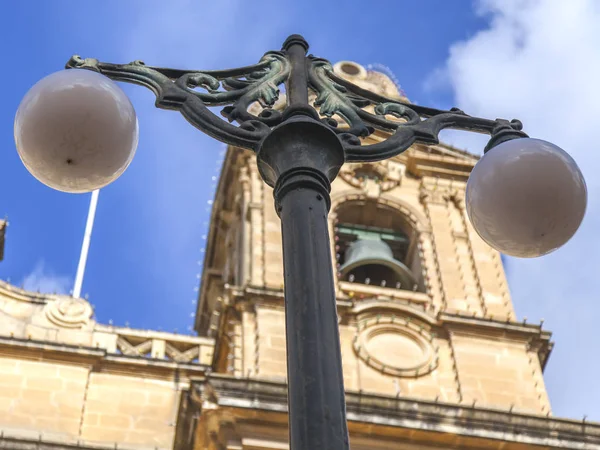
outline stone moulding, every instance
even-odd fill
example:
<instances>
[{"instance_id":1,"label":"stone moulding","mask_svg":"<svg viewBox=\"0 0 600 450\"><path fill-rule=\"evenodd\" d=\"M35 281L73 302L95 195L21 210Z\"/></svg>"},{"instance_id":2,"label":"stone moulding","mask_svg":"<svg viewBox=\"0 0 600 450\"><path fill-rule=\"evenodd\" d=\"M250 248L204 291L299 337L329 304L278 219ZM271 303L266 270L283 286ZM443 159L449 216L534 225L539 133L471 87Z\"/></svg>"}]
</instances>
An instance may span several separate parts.
<instances>
[{"instance_id":1,"label":"stone moulding","mask_svg":"<svg viewBox=\"0 0 600 450\"><path fill-rule=\"evenodd\" d=\"M25 290L15 286L5 281L0 280L0 297L5 297L9 299L24 302L43 305L52 300L54 296L50 294L45 294L37 293Z\"/></svg>"},{"instance_id":2,"label":"stone moulding","mask_svg":"<svg viewBox=\"0 0 600 450\"><path fill-rule=\"evenodd\" d=\"M124 371L127 366L131 371L138 373L140 367L144 367L146 371L170 372L174 370L183 370L198 375L210 370L210 360L212 352L201 355L201 359L187 354L185 359L179 359L171 357L165 358L152 358L145 355L129 355L111 352L105 348L85 346L54 342L0 336L0 356L22 357L26 354L38 358L43 353L44 359L60 361L78 361L85 364L91 364L95 367L121 367Z\"/></svg>"},{"instance_id":3,"label":"stone moulding","mask_svg":"<svg viewBox=\"0 0 600 450\"><path fill-rule=\"evenodd\" d=\"M445 324L447 329L462 330L471 330L475 329L488 335L493 338L503 338L512 337L518 339L527 341L529 347L537 352L542 370L544 369L551 353L554 345L551 339L552 333L546 330L543 330L541 325L523 323L519 322L497 320L490 318L481 318L460 314L441 313L438 318Z\"/></svg>"},{"instance_id":4,"label":"stone moulding","mask_svg":"<svg viewBox=\"0 0 600 450\"><path fill-rule=\"evenodd\" d=\"M207 337L185 335L160 331L137 329L98 324L93 317L93 308L86 299L54 294L41 294L22 289L0 280L0 345L7 348L5 342L17 347L25 344L32 346L37 345L47 349L66 348L89 349L105 351L108 356L136 358L158 362L171 362L203 366L211 364L214 345L214 339Z\"/></svg>"},{"instance_id":5,"label":"stone moulding","mask_svg":"<svg viewBox=\"0 0 600 450\"><path fill-rule=\"evenodd\" d=\"M349 430L360 429L360 424L368 426L371 433L375 433L374 427L386 427L389 435L395 429L404 432L409 431L411 438L406 442L440 442L447 433L455 434L453 444L467 447L481 445L483 440L487 441L485 448L494 448L494 441L502 449L521 448L523 444L539 446L572 449L600 449L600 423L569 420L539 415L527 415L504 410L476 407L471 405L451 404L346 391L346 395ZM221 375L213 374L208 377L192 381L191 389L195 392L194 396L205 403L211 403L213 408L224 408L242 421L247 413L250 418L253 411L287 414L287 384L250 379L238 379Z\"/></svg>"},{"instance_id":6,"label":"stone moulding","mask_svg":"<svg viewBox=\"0 0 600 450\"><path fill-rule=\"evenodd\" d=\"M68 437L63 434L53 433L41 433L25 430L12 430L4 429L0 431L0 449L21 450L116 450L140 450L144 447L128 445L118 443L111 445ZM170 450L165 447L152 447L152 450Z\"/></svg>"},{"instance_id":7,"label":"stone moulding","mask_svg":"<svg viewBox=\"0 0 600 450\"><path fill-rule=\"evenodd\" d=\"M406 301L416 305L426 305L430 303L431 299L428 294L420 292L378 286L355 283L340 280L337 284L339 294L347 299L353 299L356 301L362 301L366 298L389 298L401 302Z\"/></svg>"}]
</instances>

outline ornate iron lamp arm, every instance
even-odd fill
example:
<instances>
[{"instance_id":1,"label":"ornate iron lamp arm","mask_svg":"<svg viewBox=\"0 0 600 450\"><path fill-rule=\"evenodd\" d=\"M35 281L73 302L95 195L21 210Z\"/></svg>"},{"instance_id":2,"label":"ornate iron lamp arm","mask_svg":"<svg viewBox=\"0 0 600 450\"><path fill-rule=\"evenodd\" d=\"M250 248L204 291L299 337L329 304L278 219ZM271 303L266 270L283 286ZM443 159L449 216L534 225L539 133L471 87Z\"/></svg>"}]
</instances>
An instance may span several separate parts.
<instances>
[{"instance_id":1,"label":"ornate iron lamp arm","mask_svg":"<svg viewBox=\"0 0 600 450\"><path fill-rule=\"evenodd\" d=\"M320 113L331 119L336 114L346 122L346 126L340 127L334 119L325 122L339 134L344 144L346 162L371 162L387 159L403 152L416 142L428 144L438 143L438 136L441 129L451 128L488 134L492 136L486 150L506 140L521 137L528 137L522 130L522 123L517 120L509 121L501 119L491 120L469 116L457 108L447 111L406 103L386 97L362 88L336 75L329 62L323 59L311 57L310 72L310 86L317 94L315 105L320 106ZM360 138L371 135L376 129L392 134L378 144L362 145ZM397 120L390 120L385 116L392 116Z\"/></svg>"},{"instance_id":2,"label":"ornate iron lamp arm","mask_svg":"<svg viewBox=\"0 0 600 450\"><path fill-rule=\"evenodd\" d=\"M83 59L78 56L73 56L66 65L67 68L78 68L92 70L103 74L115 80L137 84L149 88L156 96L156 106L163 109L179 110L190 123L205 133L225 143L255 150L258 144L269 132L271 127L281 122L281 113L270 108L278 98L279 92L277 86L287 79L290 67L288 60L281 52L268 52L257 65L222 71L189 71L146 66L142 61L135 61L129 64L116 64L101 62L95 59ZM228 105L221 112L230 121L237 121L239 126L231 125L214 114L208 107ZM260 115L256 116L247 111L253 102L259 102L264 108ZM204 92L195 90L200 87Z\"/></svg>"},{"instance_id":3,"label":"ornate iron lamp arm","mask_svg":"<svg viewBox=\"0 0 600 450\"><path fill-rule=\"evenodd\" d=\"M336 75L329 61L306 54L309 45L301 36L293 35L285 41L282 51L272 51L265 54L257 64L228 70L210 71L184 70L146 66L141 60L127 64L114 64L73 56L65 67L94 70L116 80L137 84L149 88L156 96L156 106L165 109L179 110L190 123L207 134L223 142L257 151L262 140L276 127L294 115L301 114L319 120L319 114L327 118L320 120L337 134L344 146L345 160L351 162L365 162L386 159L403 152L415 142L438 143L438 133L447 127L490 134L492 138L486 150L509 138L525 137L520 121L490 120L469 116L457 109L446 111L405 103L364 89ZM386 139L373 145L362 145L361 139L370 136L377 129L391 134ZM274 107L283 84L287 87L286 105ZM225 122L208 108L223 105L221 113L230 122L236 122L238 126ZM263 108L257 116L248 111L256 102ZM312 89L317 95L314 105L309 105L309 94ZM333 116L340 118L345 123L339 124Z\"/></svg>"},{"instance_id":4,"label":"ornate iron lamp arm","mask_svg":"<svg viewBox=\"0 0 600 450\"><path fill-rule=\"evenodd\" d=\"M506 140L528 136L521 129L521 123L516 120L510 122L500 119L494 121L468 116L460 111L442 113L414 124L398 126L393 134L382 142L369 145L362 145L356 137L343 135L346 161L351 162L372 162L391 158L403 152L416 142L427 144L435 144L439 143L438 137L441 130L447 128L465 130L481 133L491 134L491 138L484 150L486 151ZM398 104L385 104L380 108L387 113Z\"/></svg>"}]
</instances>

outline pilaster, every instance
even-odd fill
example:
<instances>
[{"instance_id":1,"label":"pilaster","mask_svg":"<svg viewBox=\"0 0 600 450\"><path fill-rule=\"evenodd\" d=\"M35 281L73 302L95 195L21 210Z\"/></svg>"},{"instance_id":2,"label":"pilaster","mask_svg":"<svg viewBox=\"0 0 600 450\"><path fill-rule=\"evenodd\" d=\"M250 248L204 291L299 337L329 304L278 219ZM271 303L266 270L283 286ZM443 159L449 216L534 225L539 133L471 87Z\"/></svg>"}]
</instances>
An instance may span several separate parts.
<instances>
[{"instance_id":1,"label":"pilaster","mask_svg":"<svg viewBox=\"0 0 600 450\"><path fill-rule=\"evenodd\" d=\"M444 300L444 309L451 310L465 310L467 305L462 274L458 263L458 259L450 215L450 208L451 194L446 183L426 177L422 179L420 197L430 223L432 246L435 250L436 257Z\"/></svg>"}]
</instances>

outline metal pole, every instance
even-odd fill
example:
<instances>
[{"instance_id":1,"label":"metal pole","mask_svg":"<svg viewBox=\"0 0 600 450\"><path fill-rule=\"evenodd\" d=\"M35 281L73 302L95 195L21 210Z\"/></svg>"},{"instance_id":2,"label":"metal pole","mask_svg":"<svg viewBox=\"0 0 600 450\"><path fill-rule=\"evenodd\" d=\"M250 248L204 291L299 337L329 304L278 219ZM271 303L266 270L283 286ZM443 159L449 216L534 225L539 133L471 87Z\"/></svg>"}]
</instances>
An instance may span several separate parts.
<instances>
[{"instance_id":1,"label":"metal pole","mask_svg":"<svg viewBox=\"0 0 600 450\"><path fill-rule=\"evenodd\" d=\"M345 413L345 399L339 334L328 230L326 201L318 191L310 188L301 188L290 191L281 201L281 217L283 240L287 353L288 394L291 450L321 449L326 450L348 450L348 435Z\"/></svg>"},{"instance_id":2,"label":"metal pole","mask_svg":"<svg viewBox=\"0 0 600 450\"><path fill-rule=\"evenodd\" d=\"M289 437L291 450L349 450L349 443L337 311L327 218L330 205L330 183L336 176L344 161L344 149L338 137L327 127L320 122L318 114L308 103L308 81L306 59L308 44L301 36L292 35L283 43L283 50L288 53L292 66L288 84L290 106L285 114L286 120L264 139L257 154L257 161L262 178L274 188L276 208L281 220L283 249L288 388Z\"/></svg>"},{"instance_id":3,"label":"metal pole","mask_svg":"<svg viewBox=\"0 0 600 450\"><path fill-rule=\"evenodd\" d=\"M97 189L93 191L91 196L87 219L82 246L72 295L75 299L81 297L81 292L89 248L92 231L99 194L99 190Z\"/></svg>"},{"instance_id":4,"label":"metal pole","mask_svg":"<svg viewBox=\"0 0 600 450\"><path fill-rule=\"evenodd\" d=\"M348 450L349 446L338 322L327 218L330 205L330 181L334 179L344 161L343 147L336 135L322 123L304 115L296 115L275 128L263 142L257 156L259 170L265 181L273 187L277 211L281 219L283 247L287 353L289 430L291 450Z\"/></svg>"}]
</instances>

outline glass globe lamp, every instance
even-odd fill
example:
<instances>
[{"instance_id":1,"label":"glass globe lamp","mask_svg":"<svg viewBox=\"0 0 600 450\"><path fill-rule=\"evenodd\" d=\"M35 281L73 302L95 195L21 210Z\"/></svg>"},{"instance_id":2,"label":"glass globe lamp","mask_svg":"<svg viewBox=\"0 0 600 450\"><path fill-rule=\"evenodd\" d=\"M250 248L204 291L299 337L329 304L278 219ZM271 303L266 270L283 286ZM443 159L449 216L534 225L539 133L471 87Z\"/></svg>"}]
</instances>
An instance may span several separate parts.
<instances>
[{"instance_id":1,"label":"glass globe lamp","mask_svg":"<svg viewBox=\"0 0 600 450\"><path fill-rule=\"evenodd\" d=\"M131 162L138 144L138 124L134 108L125 93L108 77L89 70L72 69L56 72L42 79L27 92L17 111L14 126L15 143L21 160L32 175L43 183L57 190L74 193L88 192L105 186L120 176Z\"/></svg>"},{"instance_id":2,"label":"glass globe lamp","mask_svg":"<svg viewBox=\"0 0 600 450\"><path fill-rule=\"evenodd\" d=\"M573 159L562 149L546 141L529 138L520 138L506 141L490 149L475 166L468 180L466 191L466 207L469 218L474 228L484 241L504 254L526 258L542 256L555 250L567 242L575 233L583 220L587 203L587 190L583 175Z\"/></svg>"}]
</instances>

